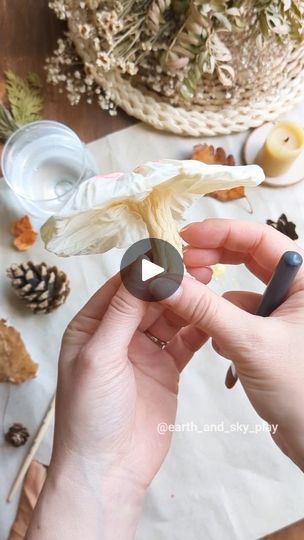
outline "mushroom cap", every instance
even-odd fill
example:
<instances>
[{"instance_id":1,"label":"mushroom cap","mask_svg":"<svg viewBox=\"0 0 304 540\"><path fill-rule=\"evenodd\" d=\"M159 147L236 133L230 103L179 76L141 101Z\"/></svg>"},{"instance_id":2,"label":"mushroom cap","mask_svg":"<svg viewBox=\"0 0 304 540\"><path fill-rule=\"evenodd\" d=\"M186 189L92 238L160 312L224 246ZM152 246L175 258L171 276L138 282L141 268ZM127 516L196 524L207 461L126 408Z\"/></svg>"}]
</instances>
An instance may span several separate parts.
<instances>
[{"instance_id":1,"label":"mushroom cap","mask_svg":"<svg viewBox=\"0 0 304 540\"><path fill-rule=\"evenodd\" d=\"M213 191L241 186L256 186L264 180L264 173L258 165L234 166L208 165L196 160L186 160L182 161L167 159L155 162L149 162L126 174L120 173L94 177L83 182L58 214L52 217L42 226L41 235L47 249L61 256L80 255L105 252L115 247L124 248L139 240L148 236L147 227L141 216L134 208L134 202L140 203L155 190L169 200L172 215L178 226L181 222L184 211L198 198Z\"/></svg>"}]
</instances>

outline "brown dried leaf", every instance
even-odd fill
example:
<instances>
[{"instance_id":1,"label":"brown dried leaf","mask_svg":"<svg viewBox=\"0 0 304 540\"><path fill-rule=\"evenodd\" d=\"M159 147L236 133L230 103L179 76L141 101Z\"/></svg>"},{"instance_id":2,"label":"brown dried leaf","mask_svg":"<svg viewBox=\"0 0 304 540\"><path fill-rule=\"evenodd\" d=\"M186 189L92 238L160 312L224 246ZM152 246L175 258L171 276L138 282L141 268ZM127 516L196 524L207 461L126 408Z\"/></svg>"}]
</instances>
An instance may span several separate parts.
<instances>
[{"instance_id":1,"label":"brown dried leaf","mask_svg":"<svg viewBox=\"0 0 304 540\"><path fill-rule=\"evenodd\" d=\"M192 157L192 159L201 161L207 164L214 164L234 166L235 164L235 158L231 155L227 156L225 150L220 147L215 149L214 146L205 144L199 144L194 147ZM235 188L215 191L205 195L214 198L222 202L246 198L245 189L241 186Z\"/></svg>"},{"instance_id":2,"label":"brown dried leaf","mask_svg":"<svg viewBox=\"0 0 304 540\"><path fill-rule=\"evenodd\" d=\"M19 384L35 377L38 368L38 364L34 363L31 359L26 349L22 339L18 331L14 327L7 326L6 321L2 319L0 322L0 382L10 382L15 384Z\"/></svg>"},{"instance_id":3,"label":"brown dried leaf","mask_svg":"<svg viewBox=\"0 0 304 540\"><path fill-rule=\"evenodd\" d=\"M225 151L222 147L214 148L214 146L205 144L199 144L194 146L193 150L192 159L195 160L201 161L207 164L217 164L233 166L235 165L235 158L231 155L227 156Z\"/></svg>"},{"instance_id":4,"label":"brown dried leaf","mask_svg":"<svg viewBox=\"0 0 304 540\"><path fill-rule=\"evenodd\" d=\"M14 244L16 248L20 251L25 251L29 249L35 242L37 237L37 233L33 230L32 225L28 216L24 216L19 220L15 221L12 226L11 233L15 237Z\"/></svg>"},{"instance_id":5,"label":"brown dried leaf","mask_svg":"<svg viewBox=\"0 0 304 540\"><path fill-rule=\"evenodd\" d=\"M242 198L246 198L245 190L244 187L240 186L241 187L237 187L230 189L220 190L209 193L206 196L212 197L222 202L225 202L233 200L241 199Z\"/></svg>"},{"instance_id":6,"label":"brown dried leaf","mask_svg":"<svg viewBox=\"0 0 304 540\"><path fill-rule=\"evenodd\" d=\"M36 505L39 496L42 490L47 474L47 467L36 461L32 461L26 476L23 486L16 518L11 530L8 540L24 540L32 518L32 513Z\"/></svg>"}]
</instances>

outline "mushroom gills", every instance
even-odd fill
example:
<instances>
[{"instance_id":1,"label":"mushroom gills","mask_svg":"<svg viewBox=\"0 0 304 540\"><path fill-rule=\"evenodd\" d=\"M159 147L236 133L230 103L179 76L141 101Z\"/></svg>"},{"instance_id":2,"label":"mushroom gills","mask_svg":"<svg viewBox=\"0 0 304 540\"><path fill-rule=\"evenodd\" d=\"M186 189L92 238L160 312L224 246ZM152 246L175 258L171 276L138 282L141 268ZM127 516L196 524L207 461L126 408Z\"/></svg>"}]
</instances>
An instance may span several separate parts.
<instances>
[{"instance_id":1,"label":"mushroom gills","mask_svg":"<svg viewBox=\"0 0 304 540\"><path fill-rule=\"evenodd\" d=\"M154 240L160 239L170 243L179 253L182 257L182 241L177 229L176 222L172 214L169 195L165 196L156 189L150 195L140 202L133 202L133 210L139 214L146 225L151 245L152 259L154 263L164 268L171 273L179 273L176 264L176 258L173 259L163 243Z\"/></svg>"}]
</instances>

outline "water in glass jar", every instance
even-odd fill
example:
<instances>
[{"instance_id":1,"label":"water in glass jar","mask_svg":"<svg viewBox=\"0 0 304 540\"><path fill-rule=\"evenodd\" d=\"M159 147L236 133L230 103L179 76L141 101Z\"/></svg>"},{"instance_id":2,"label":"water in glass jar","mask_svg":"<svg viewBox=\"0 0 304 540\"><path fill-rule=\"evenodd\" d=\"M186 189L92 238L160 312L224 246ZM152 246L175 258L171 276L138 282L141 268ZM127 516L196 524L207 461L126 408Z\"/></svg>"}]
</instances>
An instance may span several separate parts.
<instances>
[{"instance_id":1,"label":"water in glass jar","mask_svg":"<svg viewBox=\"0 0 304 540\"><path fill-rule=\"evenodd\" d=\"M11 188L19 198L22 205L32 217L48 216L58 212L79 183L83 179L96 175L96 167L92 158L82 142L78 138L74 132L65 126L57 123L44 121L31 124L13 138L10 147L8 147L4 161L5 176Z\"/></svg>"}]
</instances>

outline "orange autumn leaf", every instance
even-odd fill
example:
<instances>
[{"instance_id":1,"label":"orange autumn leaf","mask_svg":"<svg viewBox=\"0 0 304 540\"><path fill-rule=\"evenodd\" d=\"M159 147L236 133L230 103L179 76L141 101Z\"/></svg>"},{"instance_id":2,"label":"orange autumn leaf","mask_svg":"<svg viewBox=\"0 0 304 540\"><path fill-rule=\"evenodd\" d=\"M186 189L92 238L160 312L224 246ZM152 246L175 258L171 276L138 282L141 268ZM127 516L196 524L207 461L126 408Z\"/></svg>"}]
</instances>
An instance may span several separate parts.
<instances>
[{"instance_id":1,"label":"orange autumn leaf","mask_svg":"<svg viewBox=\"0 0 304 540\"><path fill-rule=\"evenodd\" d=\"M32 230L32 226L29 218L26 214L25 216L20 219L21 220L16 220L13 224L11 230L13 236L16 237L20 235L25 231L28 230Z\"/></svg>"},{"instance_id":2,"label":"orange autumn leaf","mask_svg":"<svg viewBox=\"0 0 304 540\"><path fill-rule=\"evenodd\" d=\"M19 220L15 221L12 226L11 232L15 239L14 242L15 247L20 251L25 251L29 249L35 242L37 237L37 233L33 229L32 225L28 216L24 216Z\"/></svg>"},{"instance_id":3,"label":"orange autumn leaf","mask_svg":"<svg viewBox=\"0 0 304 540\"><path fill-rule=\"evenodd\" d=\"M215 149L214 146L205 144L199 144L194 147L192 157L192 159L201 161L207 164L215 164L233 166L235 165L235 161L232 155L227 156L225 150L220 147ZM246 198L245 189L241 186L236 188L220 190L209 193L205 195L211 197L223 202L245 198Z\"/></svg>"},{"instance_id":4,"label":"orange autumn leaf","mask_svg":"<svg viewBox=\"0 0 304 540\"><path fill-rule=\"evenodd\" d=\"M212 197L222 202L226 202L228 201L235 200L243 198L246 198L245 190L243 186L239 186L241 187L237 187L230 189L220 190L216 191L206 194L206 196Z\"/></svg>"},{"instance_id":5,"label":"orange autumn leaf","mask_svg":"<svg viewBox=\"0 0 304 540\"><path fill-rule=\"evenodd\" d=\"M22 233L22 234L15 238L14 243L15 247L20 251L27 251L35 242L37 237L37 233L29 230Z\"/></svg>"},{"instance_id":6,"label":"orange autumn leaf","mask_svg":"<svg viewBox=\"0 0 304 540\"><path fill-rule=\"evenodd\" d=\"M10 382L15 384L19 384L35 377L39 365L33 362L27 350L19 332L13 327L8 325L6 321L0 318L0 382Z\"/></svg>"},{"instance_id":7,"label":"orange autumn leaf","mask_svg":"<svg viewBox=\"0 0 304 540\"><path fill-rule=\"evenodd\" d=\"M222 147L214 148L214 146L205 144L199 144L194 146L193 150L192 159L195 160L201 161L207 164L216 164L234 166L235 162L234 158L231 154L227 156L225 151Z\"/></svg>"}]
</instances>

